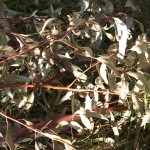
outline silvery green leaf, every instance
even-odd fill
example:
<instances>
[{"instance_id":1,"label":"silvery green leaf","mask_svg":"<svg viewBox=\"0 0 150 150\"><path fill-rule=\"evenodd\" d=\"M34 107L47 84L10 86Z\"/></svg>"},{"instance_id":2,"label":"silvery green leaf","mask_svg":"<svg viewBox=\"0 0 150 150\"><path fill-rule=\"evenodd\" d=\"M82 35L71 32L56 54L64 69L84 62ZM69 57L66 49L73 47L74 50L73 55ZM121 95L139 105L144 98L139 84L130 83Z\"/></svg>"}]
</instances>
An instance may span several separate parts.
<instances>
[{"instance_id":1,"label":"silvery green leaf","mask_svg":"<svg viewBox=\"0 0 150 150\"><path fill-rule=\"evenodd\" d=\"M39 0L34 0L34 5L39 6L40 6Z\"/></svg>"},{"instance_id":2,"label":"silvery green leaf","mask_svg":"<svg viewBox=\"0 0 150 150\"><path fill-rule=\"evenodd\" d=\"M129 83L127 81L123 80L122 81L121 89L119 97L121 100L124 100L127 95L129 91Z\"/></svg>"},{"instance_id":3,"label":"silvery green leaf","mask_svg":"<svg viewBox=\"0 0 150 150\"><path fill-rule=\"evenodd\" d=\"M11 150L15 150L15 146L13 141L13 137L12 139L11 134L8 128L7 128L5 142L6 142L10 149Z\"/></svg>"},{"instance_id":4,"label":"silvery green leaf","mask_svg":"<svg viewBox=\"0 0 150 150\"><path fill-rule=\"evenodd\" d=\"M89 113L89 117L91 117L101 119L108 121L109 121L109 119L103 115L99 113L92 111L90 112Z\"/></svg>"},{"instance_id":5,"label":"silvery green leaf","mask_svg":"<svg viewBox=\"0 0 150 150\"><path fill-rule=\"evenodd\" d=\"M116 76L112 73L108 73L108 85L109 85L111 90L114 91L116 87Z\"/></svg>"},{"instance_id":6,"label":"silvery green leaf","mask_svg":"<svg viewBox=\"0 0 150 150\"><path fill-rule=\"evenodd\" d=\"M91 57L93 54L93 52L91 48L89 47L81 47L85 52L84 53L86 57Z\"/></svg>"},{"instance_id":7,"label":"silvery green leaf","mask_svg":"<svg viewBox=\"0 0 150 150\"><path fill-rule=\"evenodd\" d=\"M8 42L7 39L6 35L4 33L0 32L0 46L2 46L2 48L0 48L1 49L5 46L6 46Z\"/></svg>"},{"instance_id":8,"label":"silvery green leaf","mask_svg":"<svg viewBox=\"0 0 150 150\"><path fill-rule=\"evenodd\" d=\"M60 7L54 10L56 11L54 13L58 15L60 15L62 10L62 7Z\"/></svg>"},{"instance_id":9,"label":"silvery green leaf","mask_svg":"<svg viewBox=\"0 0 150 150\"><path fill-rule=\"evenodd\" d=\"M73 26L77 25L81 23L81 19L80 18L76 18L74 19L70 22L71 27L72 26Z\"/></svg>"},{"instance_id":10,"label":"silvery green leaf","mask_svg":"<svg viewBox=\"0 0 150 150\"><path fill-rule=\"evenodd\" d=\"M128 29L132 28L134 24L134 21L132 17L126 16L126 24Z\"/></svg>"},{"instance_id":11,"label":"silvery green leaf","mask_svg":"<svg viewBox=\"0 0 150 150\"><path fill-rule=\"evenodd\" d=\"M142 32L143 34L144 32L144 25L140 22L138 20L134 19L134 21L138 23Z\"/></svg>"},{"instance_id":12,"label":"silvery green leaf","mask_svg":"<svg viewBox=\"0 0 150 150\"><path fill-rule=\"evenodd\" d=\"M54 14L54 10L53 5L50 5L50 10L52 14Z\"/></svg>"},{"instance_id":13,"label":"silvery green leaf","mask_svg":"<svg viewBox=\"0 0 150 150\"><path fill-rule=\"evenodd\" d=\"M129 7L134 11L138 11L139 10L137 6L138 5L133 4L135 3L130 0L127 0L124 7Z\"/></svg>"},{"instance_id":14,"label":"silvery green leaf","mask_svg":"<svg viewBox=\"0 0 150 150\"><path fill-rule=\"evenodd\" d=\"M114 8L112 2L108 0L104 0L105 4L106 4L105 7L106 11L108 14L112 14L114 12Z\"/></svg>"},{"instance_id":15,"label":"silvery green leaf","mask_svg":"<svg viewBox=\"0 0 150 150\"><path fill-rule=\"evenodd\" d=\"M80 13L82 13L88 8L89 4L89 0L80 0L78 4L81 8L79 12Z\"/></svg>"},{"instance_id":16,"label":"silvery green leaf","mask_svg":"<svg viewBox=\"0 0 150 150\"><path fill-rule=\"evenodd\" d=\"M7 84L10 83L22 83L29 82L32 80L28 77L27 77L19 75L9 74L4 75L6 76L2 76L0 82L3 83Z\"/></svg>"},{"instance_id":17,"label":"silvery green leaf","mask_svg":"<svg viewBox=\"0 0 150 150\"><path fill-rule=\"evenodd\" d=\"M7 9L7 7L5 3L1 0L0 3L0 18L3 18L5 16Z\"/></svg>"}]
</instances>

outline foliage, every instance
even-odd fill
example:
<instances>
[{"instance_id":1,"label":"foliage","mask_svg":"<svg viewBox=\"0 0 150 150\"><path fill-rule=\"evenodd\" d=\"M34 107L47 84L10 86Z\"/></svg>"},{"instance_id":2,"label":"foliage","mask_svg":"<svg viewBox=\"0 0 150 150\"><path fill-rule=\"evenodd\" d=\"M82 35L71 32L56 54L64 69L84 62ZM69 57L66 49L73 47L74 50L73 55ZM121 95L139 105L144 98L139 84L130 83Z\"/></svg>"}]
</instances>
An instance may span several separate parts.
<instances>
[{"instance_id":1,"label":"foliage","mask_svg":"<svg viewBox=\"0 0 150 150\"><path fill-rule=\"evenodd\" d=\"M0 79L1 99L0 103L1 109L1 131L0 146L3 147L5 143L12 149L24 149L28 148L35 149L65 149L85 149L88 147L90 149L125 149L148 148L149 129L150 117L149 99L150 95L150 74L149 25L149 17L145 17L148 13L145 4L149 4L147 0L136 3L130 0L125 1L95 0L80 0L76 1L54 0L36 0L32 1L7 0L6 2L0 1L0 50L0 68L1 74ZM144 142L140 139L146 137Z\"/></svg>"}]
</instances>

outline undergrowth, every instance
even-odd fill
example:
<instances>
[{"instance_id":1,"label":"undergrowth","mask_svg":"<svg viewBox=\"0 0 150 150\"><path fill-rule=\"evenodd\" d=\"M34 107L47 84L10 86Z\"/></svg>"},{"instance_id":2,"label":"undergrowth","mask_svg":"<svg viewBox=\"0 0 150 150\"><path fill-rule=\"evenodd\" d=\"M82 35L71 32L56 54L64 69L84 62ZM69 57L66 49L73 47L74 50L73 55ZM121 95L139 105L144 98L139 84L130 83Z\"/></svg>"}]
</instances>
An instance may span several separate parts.
<instances>
[{"instance_id":1,"label":"undergrowth","mask_svg":"<svg viewBox=\"0 0 150 150\"><path fill-rule=\"evenodd\" d=\"M54 0L37 0L33 1L25 0L7 0L4 2L1 0L0 4L0 103L1 114L0 123L1 123L0 130L1 135L0 140L0 147L5 149L9 148L13 150L26 149L34 149L39 150L45 149L70 150L79 149L102 150L116 149L114 150L124 149L128 150L133 149L150 149L149 141L150 137L149 133L150 113L149 103L150 97L150 65L149 16L145 4L149 5L148 1L141 1L137 3L133 1L127 0L114 1L108 0L80 0L76 1Z\"/></svg>"}]
</instances>

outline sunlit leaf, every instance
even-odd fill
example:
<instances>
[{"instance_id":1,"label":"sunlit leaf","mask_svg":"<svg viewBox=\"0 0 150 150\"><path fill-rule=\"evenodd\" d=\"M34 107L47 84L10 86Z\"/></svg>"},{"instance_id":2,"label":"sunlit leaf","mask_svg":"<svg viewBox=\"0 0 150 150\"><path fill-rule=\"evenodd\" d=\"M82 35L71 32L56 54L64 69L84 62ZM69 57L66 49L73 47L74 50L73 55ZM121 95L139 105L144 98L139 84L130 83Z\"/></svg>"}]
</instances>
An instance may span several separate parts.
<instances>
[{"instance_id":1,"label":"sunlit leaf","mask_svg":"<svg viewBox=\"0 0 150 150\"><path fill-rule=\"evenodd\" d=\"M115 143L115 140L113 138L107 137L100 137L93 140L97 142L98 142L98 141L107 143L109 145L113 147Z\"/></svg>"},{"instance_id":2,"label":"sunlit leaf","mask_svg":"<svg viewBox=\"0 0 150 150\"><path fill-rule=\"evenodd\" d=\"M57 19L55 18L49 18L51 19L47 19L43 26L41 31L40 32L41 35L44 31L47 25L53 21Z\"/></svg>"},{"instance_id":3,"label":"sunlit leaf","mask_svg":"<svg viewBox=\"0 0 150 150\"><path fill-rule=\"evenodd\" d=\"M51 31L51 34L57 36L55 35L59 35L60 34L59 30L58 30L55 28L54 27Z\"/></svg>"},{"instance_id":4,"label":"sunlit leaf","mask_svg":"<svg viewBox=\"0 0 150 150\"><path fill-rule=\"evenodd\" d=\"M141 52L146 52L147 48L147 44L145 43L142 44L140 45L141 44L135 45L129 50L135 51L139 54L143 53Z\"/></svg>"},{"instance_id":5,"label":"sunlit leaf","mask_svg":"<svg viewBox=\"0 0 150 150\"><path fill-rule=\"evenodd\" d=\"M148 37L147 33L144 33L140 34L137 38L135 43L136 45L140 44L144 44L144 43L148 42Z\"/></svg>"},{"instance_id":6,"label":"sunlit leaf","mask_svg":"<svg viewBox=\"0 0 150 150\"><path fill-rule=\"evenodd\" d=\"M56 126L56 130L58 128L62 128L64 126L68 126L70 124L66 121L62 121Z\"/></svg>"},{"instance_id":7,"label":"sunlit leaf","mask_svg":"<svg viewBox=\"0 0 150 150\"><path fill-rule=\"evenodd\" d=\"M126 24L118 18L113 17L114 21L115 19L115 24L117 29L116 30L116 38L119 43L119 52L117 56L122 59L123 59L125 55L125 51L127 44L128 34L128 30Z\"/></svg>"},{"instance_id":8,"label":"sunlit leaf","mask_svg":"<svg viewBox=\"0 0 150 150\"><path fill-rule=\"evenodd\" d=\"M86 95L85 102L85 109L92 110L92 101L90 97L88 96L90 95Z\"/></svg>"},{"instance_id":9,"label":"sunlit leaf","mask_svg":"<svg viewBox=\"0 0 150 150\"><path fill-rule=\"evenodd\" d=\"M143 109L143 105L144 106L142 101L138 99L138 97L136 93L132 92L131 97L132 95L133 108L138 116L138 117L142 117L143 113L144 113Z\"/></svg>"},{"instance_id":10,"label":"sunlit leaf","mask_svg":"<svg viewBox=\"0 0 150 150\"><path fill-rule=\"evenodd\" d=\"M141 126L144 126L148 123L150 123L150 109L147 109L144 116L142 120L142 122Z\"/></svg>"},{"instance_id":11,"label":"sunlit leaf","mask_svg":"<svg viewBox=\"0 0 150 150\"><path fill-rule=\"evenodd\" d=\"M78 131L78 132L82 132L83 131L83 127L78 123L74 121L71 121L70 123L71 127Z\"/></svg>"},{"instance_id":12,"label":"sunlit leaf","mask_svg":"<svg viewBox=\"0 0 150 150\"><path fill-rule=\"evenodd\" d=\"M97 103L99 99L99 95L97 91L94 91L94 99ZM97 90L97 89L96 88L96 90Z\"/></svg>"},{"instance_id":13,"label":"sunlit leaf","mask_svg":"<svg viewBox=\"0 0 150 150\"><path fill-rule=\"evenodd\" d=\"M35 150L40 150L38 145L36 140L35 142Z\"/></svg>"},{"instance_id":14,"label":"sunlit leaf","mask_svg":"<svg viewBox=\"0 0 150 150\"><path fill-rule=\"evenodd\" d=\"M101 26L98 24L96 23L92 25L91 28L93 31L97 32L101 32Z\"/></svg>"},{"instance_id":15,"label":"sunlit leaf","mask_svg":"<svg viewBox=\"0 0 150 150\"><path fill-rule=\"evenodd\" d=\"M119 131L115 120L114 116L110 111L111 119L111 123L112 129L114 133L116 140L118 139L119 135Z\"/></svg>"},{"instance_id":16,"label":"sunlit leaf","mask_svg":"<svg viewBox=\"0 0 150 150\"><path fill-rule=\"evenodd\" d=\"M84 115L80 115L81 120L84 125L87 129L91 130L91 123L89 119L85 116Z\"/></svg>"},{"instance_id":17,"label":"sunlit leaf","mask_svg":"<svg viewBox=\"0 0 150 150\"><path fill-rule=\"evenodd\" d=\"M85 81L86 79L87 81L87 76L81 72L80 72L76 70L73 71L74 76L80 79Z\"/></svg>"},{"instance_id":18,"label":"sunlit leaf","mask_svg":"<svg viewBox=\"0 0 150 150\"><path fill-rule=\"evenodd\" d=\"M18 106L18 108L23 108L21 107L25 106L26 103L28 98L27 96L23 96L23 97Z\"/></svg>"},{"instance_id":19,"label":"sunlit leaf","mask_svg":"<svg viewBox=\"0 0 150 150\"><path fill-rule=\"evenodd\" d=\"M93 34L94 36L91 41L91 46L93 49L97 49L97 51L100 47L102 40L103 36L102 32L94 32Z\"/></svg>"},{"instance_id":20,"label":"sunlit leaf","mask_svg":"<svg viewBox=\"0 0 150 150\"><path fill-rule=\"evenodd\" d=\"M115 41L115 36L112 35L112 34L105 32L106 35L110 40Z\"/></svg>"},{"instance_id":21,"label":"sunlit leaf","mask_svg":"<svg viewBox=\"0 0 150 150\"><path fill-rule=\"evenodd\" d=\"M148 93L150 93L150 87L145 77L142 73L138 72L134 72L131 71L127 72L127 74L135 78L136 78L136 79L141 81L145 87L145 91Z\"/></svg>"},{"instance_id":22,"label":"sunlit leaf","mask_svg":"<svg viewBox=\"0 0 150 150\"><path fill-rule=\"evenodd\" d=\"M68 100L70 100L70 98L73 94L72 91L68 91L60 100L62 102Z\"/></svg>"},{"instance_id":23,"label":"sunlit leaf","mask_svg":"<svg viewBox=\"0 0 150 150\"><path fill-rule=\"evenodd\" d=\"M69 145L65 143L64 142L65 149L68 150L76 150L76 149Z\"/></svg>"},{"instance_id":24,"label":"sunlit leaf","mask_svg":"<svg viewBox=\"0 0 150 150\"><path fill-rule=\"evenodd\" d=\"M25 109L28 110L30 109L33 104L35 98L34 91L33 92L32 91L28 97L27 101L25 105Z\"/></svg>"},{"instance_id":25,"label":"sunlit leaf","mask_svg":"<svg viewBox=\"0 0 150 150\"><path fill-rule=\"evenodd\" d=\"M107 67L108 67L112 70L113 70L116 75L119 75L119 72L118 72L114 63L110 58L103 56L99 57L98 56L97 60L102 63L107 65Z\"/></svg>"},{"instance_id":26,"label":"sunlit leaf","mask_svg":"<svg viewBox=\"0 0 150 150\"><path fill-rule=\"evenodd\" d=\"M122 100L124 100L127 95L129 91L129 83L127 81L123 80L122 79L122 84L120 93L119 98Z\"/></svg>"},{"instance_id":27,"label":"sunlit leaf","mask_svg":"<svg viewBox=\"0 0 150 150\"><path fill-rule=\"evenodd\" d=\"M14 96L14 95L10 89L8 87L6 90L7 97L8 95L12 100Z\"/></svg>"},{"instance_id":28,"label":"sunlit leaf","mask_svg":"<svg viewBox=\"0 0 150 150\"><path fill-rule=\"evenodd\" d=\"M107 68L105 64L101 64L100 69L100 74L102 78L105 82L107 84L108 84L107 73Z\"/></svg>"}]
</instances>

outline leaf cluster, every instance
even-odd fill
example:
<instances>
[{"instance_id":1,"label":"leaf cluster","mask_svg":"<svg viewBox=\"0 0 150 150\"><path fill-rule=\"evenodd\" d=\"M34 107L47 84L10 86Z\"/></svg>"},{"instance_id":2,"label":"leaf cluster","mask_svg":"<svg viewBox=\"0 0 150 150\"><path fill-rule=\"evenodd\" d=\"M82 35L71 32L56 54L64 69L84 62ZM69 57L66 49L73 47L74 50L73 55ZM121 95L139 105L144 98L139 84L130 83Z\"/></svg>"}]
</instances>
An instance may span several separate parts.
<instances>
[{"instance_id":1,"label":"leaf cluster","mask_svg":"<svg viewBox=\"0 0 150 150\"><path fill-rule=\"evenodd\" d=\"M148 1L140 1L136 4L130 0L117 1L105 0L80 0L76 1L54 0L36 0L30 3L30 1L11 1L7 0L6 3L0 0L0 90L0 96L1 116L3 116L0 121L5 123L1 130L7 132L2 132L3 137L0 140L0 147L5 140L10 149L14 149L22 145L28 148L35 147L36 149L53 148L53 144L56 149L71 149L78 148L82 145L84 150L86 148L88 141L93 140L91 144L91 150L94 143L98 144L93 149L100 149L99 145L105 149L122 147L123 146L137 149L137 145L144 146L140 141L140 136L147 130L149 130L150 116L149 109L150 85L150 66L149 29L148 27L149 21L147 17L143 18L148 12L144 8ZM130 147L129 140L135 133L134 144ZM29 129L36 133L35 137L29 133ZM129 129L128 136L124 135L126 129ZM24 138L24 135L28 136L25 142L20 137ZM138 18L137 13L142 14ZM24 126L19 129L20 124ZM78 137L84 138L80 141ZM25 143L21 145L15 143Z\"/></svg>"}]
</instances>

